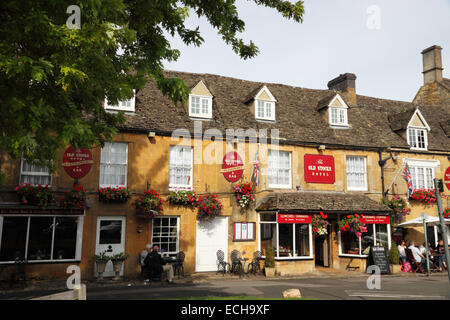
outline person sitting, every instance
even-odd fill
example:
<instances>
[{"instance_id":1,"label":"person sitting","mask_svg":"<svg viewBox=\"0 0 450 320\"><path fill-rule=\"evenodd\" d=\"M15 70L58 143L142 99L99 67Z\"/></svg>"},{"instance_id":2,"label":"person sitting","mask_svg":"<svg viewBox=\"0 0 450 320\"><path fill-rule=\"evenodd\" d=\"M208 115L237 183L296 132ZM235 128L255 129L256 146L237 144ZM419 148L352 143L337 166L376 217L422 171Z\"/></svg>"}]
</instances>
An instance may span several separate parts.
<instances>
[{"instance_id":1,"label":"person sitting","mask_svg":"<svg viewBox=\"0 0 450 320\"><path fill-rule=\"evenodd\" d=\"M424 268L426 268L426 259L422 253L421 253L420 249L416 247L414 241L410 241L410 246L407 248L410 249L413 255L415 260L417 263L421 263L421 270L424 271L423 267ZM431 265L430 266L431 268Z\"/></svg>"},{"instance_id":2,"label":"person sitting","mask_svg":"<svg viewBox=\"0 0 450 320\"><path fill-rule=\"evenodd\" d=\"M159 248L156 244L150 253L148 253L144 260L144 263L147 269L148 274L150 279L152 273L161 274L159 273L166 272L167 277L167 281L170 283L173 283L173 268L171 264L166 263L159 253Z\"/></svg>"},{"instance_id":3,"label":"person sitting","mask_svg":"<svg viewBox=\"0 0 450 320\"><path fill-rule=\"evenodd\" d=\"M147 267L146 267L145 263L145 259L147 256L152 250L152 246L149 244L148 243L145 247L145 249L141 252L140 256L140 260L141 270L142 270L141 275L147 275L148 273Z\"/></svg>"},{"instance_id":4,"label":"person sitting","mask_svg":"<svg viewBox=\"0 0 450 320\"><path fill-rule=\"evenodd\" d=\"M405 263L407 261L405 249L406 248L405 241L406 240L402 240L398 246L398 250L400 259L402 263Z\"/></svg>"},{"instance_id":5,"label":"person sitting","mask_svg":"<svg viewBox=\"0 0 450 320\"><path fill-rule=\"evenodd\" d=\"M444 242L443 240L439 240L438 244L436 248L436 252L440 254L439 259L439 271L443 271L443 269L447 269L445 257Z\"/></svg>"},{"instance_id":6,"label":"person sitting","mask_svg":"<svg viewBox=\"0 0 450 320\"><path fill-rule=\"evenodd\" d=\"M419 246L419 250L422 255L425 255L426 251L425 243L424 243Z\"/></svg>"}]
</instances>

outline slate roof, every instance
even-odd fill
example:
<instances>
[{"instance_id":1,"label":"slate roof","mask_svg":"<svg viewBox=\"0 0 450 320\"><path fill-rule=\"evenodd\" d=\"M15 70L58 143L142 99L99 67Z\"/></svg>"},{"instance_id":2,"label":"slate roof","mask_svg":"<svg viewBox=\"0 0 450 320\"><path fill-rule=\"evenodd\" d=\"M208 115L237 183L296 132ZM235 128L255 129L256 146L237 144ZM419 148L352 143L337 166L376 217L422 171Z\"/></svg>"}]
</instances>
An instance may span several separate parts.
<instances>
[{"instance_id":1,"label":"slate roof","mask_svg":"<svg viewBox=\"0 0 450 320\"><path fill-rule=\"evenodd\" d=\"M399 147L409 149L406 141L397 133L392 130L390 119L397 119L399 114L413 112L417 106L413 103L368 97L357 95L357 105L348 109L348 121L351 127L347 129L331 128L323 113L317 110L318 106L336 94L331 90L309 89L280 84L256 82L210 74L200 74L170 71L165 71L166 77L177 77L183 79L192 89L201 79L213 95L213 120L201 120L203 131L214 128L220 130L225 137L226 129L269 129L278 129L280 138L297 143L315 143L342 146L351 146L381 148L386 147ZM148 82L145 87L136 94L136 114L126 115L127 121L123 129L134 129L170 135L173 130L181 128L188 129L193 135L194 129L194 119L189 117L188 109L179 103L175 106L170 99L164 97L153 82ZM450 142L440 123L446 119L450 119L450 107L429 106L419 108L431 128L429 135L429 150L450 151ZM251 104L246 104L249 97L265 85L277 99L275 121L256 121L251 111ZM395 120L393 127L397 127Z\"/></svg>"},{"instance_id":2,"label":"slate roof","mask_svg":"<svg viewBox=\"0 0 450 320\"><path fill-rule=\"evenodd\" d=\"M281 211L316 212L323 211L341 213L372 213L376 214L391 213L391 209L384 205L371 199L365 195L357 194L322 192L286 192L284 193L272 193L262 199L256 206L256 210L261 211Z\"/></svg>"}]
</instances>

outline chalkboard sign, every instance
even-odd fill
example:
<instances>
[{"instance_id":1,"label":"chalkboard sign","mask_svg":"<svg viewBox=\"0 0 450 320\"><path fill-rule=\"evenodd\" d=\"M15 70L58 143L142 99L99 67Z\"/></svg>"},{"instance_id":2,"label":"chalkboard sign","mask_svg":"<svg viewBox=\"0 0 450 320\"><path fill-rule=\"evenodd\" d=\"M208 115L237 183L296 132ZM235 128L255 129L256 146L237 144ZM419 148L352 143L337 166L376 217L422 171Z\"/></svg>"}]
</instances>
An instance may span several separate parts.
<instances>
[{"instance_id":1,"label":"chalkboard sign","mask_svg":"<svg viewBox=\"0 0 450 320\"><path fill-rule=\"evenodd\" d=\"M377 265L380 269L381 274L390 274L390 266L388 258L387 251L385 247L378 246L375 246L371 247L367 262L367 268L371 265Z\"/></svg>"}]
</instances>

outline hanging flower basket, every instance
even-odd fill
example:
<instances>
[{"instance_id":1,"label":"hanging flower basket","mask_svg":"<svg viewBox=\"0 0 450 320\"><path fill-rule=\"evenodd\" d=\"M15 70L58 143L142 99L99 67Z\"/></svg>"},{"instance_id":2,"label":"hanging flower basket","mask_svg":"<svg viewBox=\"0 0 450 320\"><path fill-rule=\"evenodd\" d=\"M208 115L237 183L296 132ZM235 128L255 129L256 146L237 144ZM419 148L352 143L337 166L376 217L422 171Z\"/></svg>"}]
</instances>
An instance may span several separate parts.
<instances>
[{"instance_id":1,"label":"hanging flower basket","mask_svg":"<svg viewBox=\"0 0 450 320\"><path fill-rule=\"evenodd\" d=\"M49 189L47 185L43 186L39 184L38 186L34 186L28 183L22 183L14 189L19 197L19 201L23 204L32 205L36 205L41 208L45 208L45 207L53 202L53 195Z\"/></svg>"},{"instance_id":2,"label":"hanging flower basket","mask_svg":"<svg viewBox=\"0 0 450 320\"><path fill-rule=\"evenodd\" d=\"M410 199L421 202L429 204L436 202L436 197L435 190L433 189L414 189L410 195Z\"/></svg>"},{"instance_id":3,"label":"hanging flower basket","mask_svg":"<svg viewBox=\"0 0 450 320\"><path fill-rule=\"evenodd\" d=\"M360 217L361 219L362 215L355 214L353 215L346 215L345 217L338 221L338 224L341 231L345 232L349 231L353 233L359 238L361 237L362 233L368 232L365 224L361 222Z\"/></svg>"},{"instance_id":4,"label":"hanging flower basket","mask_svg":"<svg viewBox=\"0 0 450 320\"><path fill-rule=\"evenodd\" d=\"M327 227L329 223L326 219L329 217L322 212L319 213L321 214L314 214L312 218L312 230L313 234L317 237L319 236L328 234Z\"/></svg>"},{"instance_id":5,"label":"hanging flower basket","mask_svg":"<svg viewBox=\"0 0 450 320\"><path fill-rule=\"evenodd\" d=\"M211 220L215 218L213 217L220 215L222 209L222 205L217 195L211 193L207 194L208 195L198 197L197 203L198 211L198 216L197 216L199 220Z\"/></svg>"},{"instance_id":6,"label":"hanging flower basket","mask_svg":"<svg viewBox=\"0 0 450 320\"><path fill-rule=\"evenodd\" d=\"M383 204L384 204L393 210L393 213L391 214L392 222L393 225L396 225L402 222L405 216L409 214L411 211L411 209L407 207L407 201L403 198L397 195L395 195L389 200L383 200Z\"/></svg>"},{"instance_id":7,"label":"hanging flower basket","mask_svg":"<svg viewBox=\"0 0 450 320\"><path fill-rule=\"evenodd\" d=\"M449 217L450 219L450 208L445 208L443 214L444 212L444 218L448 219Z\"/></svg>"},{"instance_id":8,"label":"hanging flower basket","mask_svg":"<svg viewBox=\"0 0 450 320\"><path fill-rule=\"evenodd\" d=\"M171 191L167 198L167 201L171 204L175 205L179 205L195 207L197 202L197 197L198 199L197 193L193 190L180 190L176 189L172 191Z\"/></svg>"},{"instance_id":9,"label":"hanging flower basket","mask_svg":"<svg viewBox=\"0 0 450 320\"><path fill-rule=\"evenodd\" d=\"M153 190L147 190L144 195L137 199L135 203L136 209L136 214L139 218L146 219L151 219L158 215L160 215L163 211L163 201L157 191Z\"/></svg>"},{"instance_id":10,"label":"hanging flower basket","mask_svg":"<svg viewBox=\"0 0 450 320\"><path fill-rule=\"evenodd\" d=\"M79 209L83 210L86 209L86 193L82 185L80 185L76 184L72 190L66 191L62 197L61 197L59 205L61 208L68 209Z\"/></svg>"},{"instance_id":11,"label":"hanging flower basket","mask_svg":"<svg viewBox=\"0 0 450 320\"><path fill-rule=\"evenodd\" d=\"M233 186L234 192L237 202L241 209L241 210L245 210L249 208L255 200L255 195L254 184L251 182L242 182Z\"/></svg>"},{"instance_id":12,"label":"hanging flower basket","mask_svg":"<svg viewBox=\"0 0 450 320\"><path fill-rule=\"evenodd\" d=\"M125 203L131 196L128 187L120 187L118 186L114 188L109 187L101 188L99 190L99 201L107 203Z\"/></svg>"}]
</instances>

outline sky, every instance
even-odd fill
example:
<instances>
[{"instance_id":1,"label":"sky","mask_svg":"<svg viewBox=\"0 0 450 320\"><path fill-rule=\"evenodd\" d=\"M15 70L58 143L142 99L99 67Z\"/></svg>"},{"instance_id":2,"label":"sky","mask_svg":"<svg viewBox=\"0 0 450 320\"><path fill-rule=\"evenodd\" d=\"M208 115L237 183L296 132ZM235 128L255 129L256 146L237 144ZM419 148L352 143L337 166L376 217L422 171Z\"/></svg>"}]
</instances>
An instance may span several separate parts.
<instances>
[{"instance_id":1,"label":"sky","mask_svg":"<svg viewBox=\"0 0 450 320\"><path fill-rule=\"evenodd\" d=\"M380 0L304 0L305 9L304 20L301 24L284 18L274 9L258 6L252 1L236 0L240 18L246 23L245 31L240 35L245 41L253 40L259 48L260 52L257 57L245 60L240 59L209 24L205 18L198 18L193 11L187 21L187 26L193 28L199 25L201 34L205 41L200 47L187 46L177 37L170 39L171 46L182 51L178 61L164 64L165 69L189 72L215 74L253 81L285 84L300 87L319 89L327 89L327 82L341 74L348 72L356 74L356 94L411 102L423 82L421 51L433 45L442 46L443 76L450 79L450 0Z\"/></svg>"}]
</instances>

